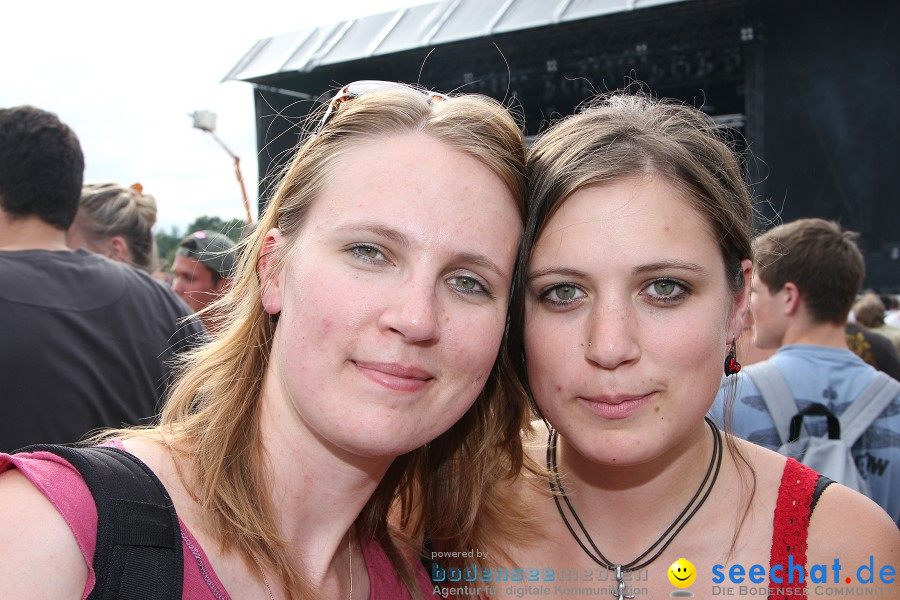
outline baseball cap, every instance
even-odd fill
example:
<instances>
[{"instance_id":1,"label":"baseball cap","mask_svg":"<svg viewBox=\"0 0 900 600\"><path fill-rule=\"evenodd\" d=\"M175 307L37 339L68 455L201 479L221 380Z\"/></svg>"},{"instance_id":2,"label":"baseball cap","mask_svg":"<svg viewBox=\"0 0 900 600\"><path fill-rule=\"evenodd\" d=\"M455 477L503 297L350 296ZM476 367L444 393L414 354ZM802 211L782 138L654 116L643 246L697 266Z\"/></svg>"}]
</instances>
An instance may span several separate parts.
<instances>
[{"instance_id":1,"label":"baseball cap","mask_svg":"<svg viewBox=\"0 0 900 600\"><path fill-rule=\"evenodd\" d=\"M200 230L192 233L181 242L176 252L177 255L193 258L201 262L209 269L216 272L224 279L232 276L235 261L234 242L224 234L207 230Z\"/></svg>"}]
</instances>

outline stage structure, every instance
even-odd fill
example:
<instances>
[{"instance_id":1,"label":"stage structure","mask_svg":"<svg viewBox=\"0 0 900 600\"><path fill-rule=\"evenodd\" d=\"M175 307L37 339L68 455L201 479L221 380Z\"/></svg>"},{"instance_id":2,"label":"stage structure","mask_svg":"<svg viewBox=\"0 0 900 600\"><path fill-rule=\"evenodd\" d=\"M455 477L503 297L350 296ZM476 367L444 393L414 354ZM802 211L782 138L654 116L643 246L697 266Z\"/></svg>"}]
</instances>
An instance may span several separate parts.
<instances>
[{"instance_id":1,"label":"stage structure","mask_svg":"<svg viewBox=\"0 0 900 600\"><path fill-rule=\"evenodd\" d=\"M900 3L884 0L862 3L827 0L445 0L257 41L226 77L254 84L258 143L260 210L271 192L273 178L302 135L304 119L342 84L361 79L414 82L430 89L484 93L519 109L528 135L536 135L552 118L570 114L590 95L640 81L658 96L676 98L703 109L728 131L747 157L747 174L760 201L760 230L775 222L815 216L837 220L860 233L868 270L866 285L900 293L900 38Z\"/></svg>"}]
</instances>

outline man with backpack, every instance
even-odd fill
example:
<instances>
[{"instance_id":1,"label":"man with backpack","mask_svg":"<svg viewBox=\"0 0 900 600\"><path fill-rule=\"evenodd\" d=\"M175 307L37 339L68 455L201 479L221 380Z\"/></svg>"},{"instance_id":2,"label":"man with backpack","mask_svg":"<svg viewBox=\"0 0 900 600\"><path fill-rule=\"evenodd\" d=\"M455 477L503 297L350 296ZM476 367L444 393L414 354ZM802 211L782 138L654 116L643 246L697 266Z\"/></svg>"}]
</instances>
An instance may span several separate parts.
<instances>
[{"instance_id":1,"label":"man with backpack","mask_svg":"<svg viewBox=\"0 0 900 600\"><path fill-rule=\"evenodd\" d=\"M734 395L732 424L734 433L753 442L794 457L835 480L870 496L900 524L900 383L868 365L847 347L844 327L847 315L864 278L864 260L854 241L856 234L841 230L837 224L820 219L802 219L770 229L754 241L754 265L750 304L754 322L754 341L757 347L779 349L771 358L743 369L735 380L735 387L725 380L710 414L721 424L726 421L730 396Z\"/></svg>"}]
</instances>

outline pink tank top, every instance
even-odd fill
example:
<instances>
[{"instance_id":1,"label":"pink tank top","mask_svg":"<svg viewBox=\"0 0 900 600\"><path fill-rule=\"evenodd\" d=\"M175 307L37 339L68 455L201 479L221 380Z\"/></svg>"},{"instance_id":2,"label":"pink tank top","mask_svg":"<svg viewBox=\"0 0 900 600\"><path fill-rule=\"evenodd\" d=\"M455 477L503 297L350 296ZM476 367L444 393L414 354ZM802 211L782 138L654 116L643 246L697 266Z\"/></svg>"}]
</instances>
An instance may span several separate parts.
<instances>
[{"instance_id":1,"label":"pink tank top","mask_svg":"<svg viewBox=\"0 0 900 600\"><path fill-rule=\"evenodd\" d=\"M14 467L19 469L44 495L56 508L68 524L88 565L89 572L82 599L87 598L96 583L92 564L96 547L97 513L91 494L79 473L64 459L46 452L9 455L0 453L0 473ZM184 523L180 521L184 563L183 600L230 600L228 593L214 571L201 547ZM405 600L411 597L379 543L369 540L360 540L370 582L370 600ZM416 578L425 597L432 597L433 586L423 567L417 564ZM118 440L113 440L113 447L125 450Z\"/></svg>"}]
</instances>

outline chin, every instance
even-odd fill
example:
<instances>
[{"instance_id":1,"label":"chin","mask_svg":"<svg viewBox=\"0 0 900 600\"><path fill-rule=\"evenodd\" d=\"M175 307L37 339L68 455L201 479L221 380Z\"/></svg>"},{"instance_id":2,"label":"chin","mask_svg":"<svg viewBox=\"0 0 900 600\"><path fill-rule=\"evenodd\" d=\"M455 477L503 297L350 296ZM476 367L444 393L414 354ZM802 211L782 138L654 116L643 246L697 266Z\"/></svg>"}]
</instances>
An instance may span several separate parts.
<instances>
[{"instance_id":1,"label":"chin","mask_svg":"<svg viewBox=\"0 0 900 600\"><path fill-rule=\"evenodd\" d=\"M417 431L413 434L395 429L389 428L380 428L376 431L357 430L352 438L346 440L341 446L347 451L353 454L369 458L388 458L393 459L408 453L421 447L436 437L424 435L421 431Z\"/></svg>"}]
</instances>

